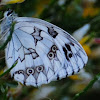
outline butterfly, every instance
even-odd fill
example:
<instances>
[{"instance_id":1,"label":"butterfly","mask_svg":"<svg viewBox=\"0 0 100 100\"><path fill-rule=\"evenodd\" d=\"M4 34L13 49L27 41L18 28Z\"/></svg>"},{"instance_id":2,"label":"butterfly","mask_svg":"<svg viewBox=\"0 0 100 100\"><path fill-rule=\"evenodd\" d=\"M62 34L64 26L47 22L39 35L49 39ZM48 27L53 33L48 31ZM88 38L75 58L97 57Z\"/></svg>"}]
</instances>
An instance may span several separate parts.
<instances>
[{"instance_id":1,"label":"butterfly","mask_svg":"<svg viewBox=\"0 0 100 100\"><path fill-rule=\"evenodd\" d=\"M16 61L18 62L14 68L10 72L12 77L17 81L28 86L33 86L35 87L40 86L43 84L47 84L51 82L52 81L58 80L69 76L79 72L85 65L87 63L88 59L87 55L82 47L78 42L78 41L73 38L69 33L58 27L50 23L43 20L37 18L23 17L19 17L11 10L9 10L4 13L4 17L3 20L1 24L1 34L4 34L4 41L7 39L10 34L10 32L11 26L13 22L16 22L12 36L11 40L8 43L5 50L5 55L6 61L8 68L12 68L11 67Z\"/></svg>"}]
</instances>

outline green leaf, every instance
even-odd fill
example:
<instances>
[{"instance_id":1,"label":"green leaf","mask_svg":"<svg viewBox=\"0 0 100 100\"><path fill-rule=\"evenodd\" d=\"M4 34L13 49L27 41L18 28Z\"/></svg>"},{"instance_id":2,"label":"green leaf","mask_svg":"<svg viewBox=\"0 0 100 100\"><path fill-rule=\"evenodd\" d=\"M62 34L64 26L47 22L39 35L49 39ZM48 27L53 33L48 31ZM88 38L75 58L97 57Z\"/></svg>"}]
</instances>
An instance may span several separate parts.
<instances>
[{"instance_id":1,"label":"green leaf","mask_svg":"<svg viewBox=\"0 0 100 100\"><path fill-rule=\"evenodd\" d=\"M11 68L10 68L2 74L1 73L0 78L2 78L5 74L9 73L11 69L15 67L17 63L17 60L12 66Z\"/></svg>"}]
</instances>

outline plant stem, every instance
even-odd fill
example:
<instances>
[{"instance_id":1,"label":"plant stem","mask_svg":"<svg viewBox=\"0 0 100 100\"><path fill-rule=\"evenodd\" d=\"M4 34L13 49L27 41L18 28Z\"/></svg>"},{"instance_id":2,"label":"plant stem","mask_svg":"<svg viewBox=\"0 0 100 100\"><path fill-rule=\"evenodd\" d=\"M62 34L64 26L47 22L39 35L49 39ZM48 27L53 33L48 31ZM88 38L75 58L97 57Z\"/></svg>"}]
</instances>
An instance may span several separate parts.
<instances>
[{"instance_id":1,"label":"plant stem","mask_svg":"<svg viewBox=\"0 0 100 100\"><path fill-rule=\"evenodd\" d=\"M78 98L88 91L91 87L92 89L92 87L96 81L100 78L100 73L98 73L94 78L94 79L90 81L90 82L81 92L76 94L72 100L78 100Z\"/></svg>"},{"instance_id":2,"label":"plant stem","mask_svg":"<svg viewBox=\"0 0 100 100\"><path fill-rule=\"evenodd\" d=\"M10 34L7 39L3 44L4 45L0 46L0 50L1 50L5 49L6 46L10 40L11 40L14 29L15 23L14 21L11 26Z\"/></svg>"},{"instance_id":3,"label":"plant stem","mask_svg":"<svg viewBox=\"0 0 100 100\"><path fill-rule=\"evenodd\" d=\"M0 79L1 78L6 74L9 72L10 72L10 70L16 66L17 62L15 62L12 66L11 68L10 68L6 71L0 75Z\"/></svg>"}]
</instances>

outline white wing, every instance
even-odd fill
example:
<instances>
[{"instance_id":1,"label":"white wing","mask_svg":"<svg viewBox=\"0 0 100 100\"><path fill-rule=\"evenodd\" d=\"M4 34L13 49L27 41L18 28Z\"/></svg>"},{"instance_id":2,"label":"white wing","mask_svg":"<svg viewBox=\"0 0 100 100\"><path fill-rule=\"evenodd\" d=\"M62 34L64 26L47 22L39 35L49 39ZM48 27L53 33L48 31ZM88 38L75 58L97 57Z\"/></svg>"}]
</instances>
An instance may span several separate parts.
<instances>
[{"instance_id":1,"label":"white wing","mask_svg":"<svg viewBox=\"0 0 100 100\"><path fill-rule=\"evenodd\" d=\"M16 80L26 85L39 86L43 84L46 84L54 80L57 80L68 76L76 73L86 64L88 59L86 54L81 45L72 37L65 31L58 27L45 21L39 19L33 18L21 17L19 17L14 20L17 21L17 25L16 23L15 28L11 41L8 44L6 50L6 57L7 63L9 68L13 65L15 61L18 61L17 65L11 70L11 75L13 75L15 80Z\"/></svg>"}]
</instances>

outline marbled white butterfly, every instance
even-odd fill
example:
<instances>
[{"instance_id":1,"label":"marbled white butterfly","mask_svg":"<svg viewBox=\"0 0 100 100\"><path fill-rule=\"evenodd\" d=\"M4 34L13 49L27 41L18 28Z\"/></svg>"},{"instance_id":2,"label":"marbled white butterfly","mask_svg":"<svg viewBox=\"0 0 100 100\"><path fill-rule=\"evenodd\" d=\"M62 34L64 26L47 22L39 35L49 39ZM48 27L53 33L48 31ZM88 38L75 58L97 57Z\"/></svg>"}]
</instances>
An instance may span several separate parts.
<instances>
[{"instance_id":1,"label":"marbled white butterfly","mask_svg":"<svg viewBox=\"0 0 100 100\"><path fill-rule=\"evenodd\" d=\"M9 35L10 33L11 26L13 22L16 22L10 43L9 41L5 50L6 60L8 68L12 68L11 67L16 61L18 62L15 67L11 70L11 76L13 76L15 80L21 82L22 84L34 86L40 86L40 85L49 83L54 80L61 79L74 74L78 72L87 62L88 58L85 52L80 44L68 33L62 29L50 23L40 19L35 18L23 17L19 17L11 10L9 10L4 13L4 17L2 22L1 25L1 34L3 34L4 35L3 40L5 41Z\"/></svg>"}]
</instances>

